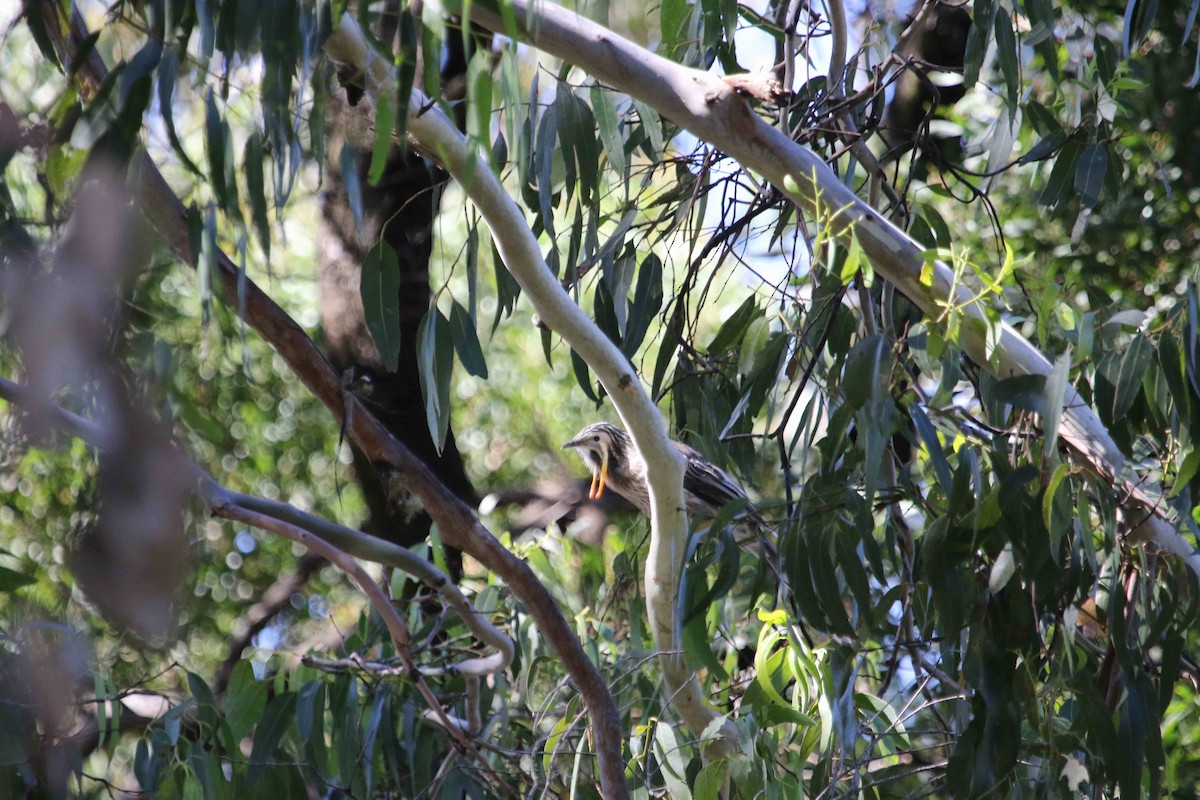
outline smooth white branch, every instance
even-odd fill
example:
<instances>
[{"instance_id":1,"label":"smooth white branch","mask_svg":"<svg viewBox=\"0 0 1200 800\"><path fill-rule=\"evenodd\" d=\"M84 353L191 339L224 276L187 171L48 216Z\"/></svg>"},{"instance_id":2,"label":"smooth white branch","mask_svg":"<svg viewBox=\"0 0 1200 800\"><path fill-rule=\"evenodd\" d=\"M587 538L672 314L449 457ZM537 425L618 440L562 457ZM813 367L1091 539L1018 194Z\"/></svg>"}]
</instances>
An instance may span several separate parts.
<instances>
[{"instance_id":1,"label":"smooth white branch","mask_svg":"<svg viewBox=\"0 0 1200 800\"><path fill-rule=\"evenodd\" d=\"M892 283L934 320L951 306L963 317L961 345L972 359L999 377L1026 375L1051 375L1051 361L1007 323L1002 325L993 353L984 334L989 325L985 305L955 279L953 271L942 262L933 263L930 281L920 279L926 263L924 248L858 198L818 156L761 119L725 78L673 63L560 6L540 2L532 12L529 0L511 0L519 39L580 68L597 79L641 101L763 177L809 214L831 218L830 231L847 242L855 235L876 272ZM1138 540L1149 540L1163 550L1178 556L1200 578L1200 556L1171 522L1172 514L1159 486L1135 473L1095 413L1069 384L1065 390L1059 436L1094 469L1134 503L1134 518L1145 517L1136 530ZM500 13L478 1L470 6L471 22L505 35L510 34Z\"/></svg>"},{"instance_id":2,"label":"smooth white branch","mask_svg":"<svg viewBox=\"0 0 1200 800\"><path fill-rule=\"evenodd\" d=\"M540 247L524 215L491 170L490 165L447 116L416 89L409 98L406 130L413 146L440 162L461 186L486 221L502 261L533 304L543 322L569 344L591 368L605 388L646 464L652 506L650 551L646 567L646 598L649 621L665 679L664 693L694 735L701 735L722 717L704 703L699 683L684 659L677 600L688 528L682 490L684 461L671 444L665 423L628 360L566 293L546 264ZM325 44L326 54L335 61L353 67L365 77L366 93L374 105L381 92L392 91L396 84L391 67L373 52L354 19L347 13Z\"/></svg>"}]
</instances>

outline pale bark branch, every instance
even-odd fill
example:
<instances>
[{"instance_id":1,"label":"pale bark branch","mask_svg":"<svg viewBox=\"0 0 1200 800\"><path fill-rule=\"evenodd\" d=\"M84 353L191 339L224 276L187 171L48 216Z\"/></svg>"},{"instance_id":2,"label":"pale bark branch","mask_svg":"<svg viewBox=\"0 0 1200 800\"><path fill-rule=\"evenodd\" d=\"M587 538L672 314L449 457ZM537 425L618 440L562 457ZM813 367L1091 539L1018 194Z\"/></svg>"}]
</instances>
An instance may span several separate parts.
<instances>
[{"instance_id":1,"label":"pale bark branch","mask_svg":"<svg viewBox=\"0 0 1200 800\"><path fill-rule=\"evenodd\" d=\"M529 0L511 0L519 39L577 66L603 82L650 105L666 117L765 178L808 214L831 217L830 231L845 242L855 235L876 272L891 282L933 320L952 306L963 318L961 343L967 355L998 377L1051 374L1052 363L1009 324L1003 324L996 352L989 354L985 334L987 323L986 308L966 286L956 283L952 270L941 261L934 264L928 285L921 281L925 249L858 198L813 151L795 142L760 118L723 78L673 63L562 7L540 2L532 13ZM1200 555L1180 533L1159 486L1136 475L1098 417L1071 386L1067 386L1059 436L1096 472L1132 501L1135 520L1145 517L1136 534L1179 557L1200 577ZM489 1L471 4L471 22L504 34L505 21Z\"/></svg>"},{"instance_id":2,"label":"pale bark branch","mask_svg":"<svg viewBox=\"0 0 1200 800\"><path fill-rule=\"evenodd\" d=\"M649 621L665 678L665 695L694 734L700 736L722 717L704 703L701 688L683 653L677 601L687 535L687 521L682 494L683 460L670 442L665 422L627 359L565 292L545 263L541 249L522 212L492 172L489 165L453 123L418 90L409 99L406 130L416 146L443 164L471 199L488 224L500 256L535 307L542 322L561 337L582 357L604 386L647 465L647 480L652 503L650 551L646 563L646 599ZM373 99L396 86L390 66L374 53L352 17L347 14L324 45L330 58L365 74L367 95Z\"/></svg>"}]
</instances>

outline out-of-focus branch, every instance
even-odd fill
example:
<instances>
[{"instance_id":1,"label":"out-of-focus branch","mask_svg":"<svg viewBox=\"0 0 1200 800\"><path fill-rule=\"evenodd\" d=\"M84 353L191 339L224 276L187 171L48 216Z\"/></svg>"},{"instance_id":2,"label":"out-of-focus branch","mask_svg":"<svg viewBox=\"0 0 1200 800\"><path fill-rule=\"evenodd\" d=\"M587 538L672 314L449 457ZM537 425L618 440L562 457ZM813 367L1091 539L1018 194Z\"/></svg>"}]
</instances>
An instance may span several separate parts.
<instances>
[{"instance_id":1,"label":"out-of-focus branch","mask_svg":"<svg viewBox=\"0 0 1200 800\"><path fill-rule=\"evenodd\" d=\"M382 619L409 678L422 696L432 713L454 740L459 749L470 753L483 765L487 764L463 727L448 717L440 702L426 683L420 669L414 662L411 650L412 642L407 626L382 588L353 557L299 526L278 519L272 516L247 509L236 503L231 492L217 493L211 498L214 515L257 527L302 545L316 553L348 574L356 581L376 612ZM495 773L487 773L488 778L499 783L513 795L515 790L507 786Z\"/></svg>"},{"instance_id":2,"label":"out-of-focus branch","mask_svg":"<svg viewBox=\"0 0 1200 800\"><path fill-rule=\"evenodd\" d=\"M307 537L315 537L326 544L308 549L340 567L342 563L325 557L325 551L332 546L340 553L400 569L438 592L446 604L460 616L469 630L483 643L495 649L494 653L425 671L426 674L486 675L504 670L513 659L515 646L511 638L498 629L466 599L457 586L438 568L406 549L395 544L307 513L288 504L231 491L217 482L195 463L189 461L190 479L194 481L201 498L215 516L244 522L246 514L256 514L254 525L308 546ZM104 440L101 426L52 404L42 403L38 410L47 414L65 430L91 444L98 445ZM0 376L0 397L24 408L36 401L27 389ZM267 518L287 528L262 524ZM301 532L305 535L304 542L297 539Z\"/></svg>"},{"instance_id":3,"label":"out-of-focus branch","mask_svg":"<svg viewBox=\"0 0 1200 800\"><path fill-rule=\"evenodd\" d=\"M578 687L591 716L600 768L602 790L607 798L628 797L624 781L623 739L620 715L601 673L591 661L552 597L527 564L510 552L481 525L472 510L437 480L429 469L387 431L363 404L343 389L338 375L302 328L241 271L224 252L217 252L215 265L224 301L272 345L306 387L322 402L369 459L391 464L421 502L439 528L444 542L469 554L504 581L523 602ZM190 241L186 210L148 156L141 157L135 194L145 215L177 257L189 265L197 262ZM77 12L72 15L68 30L60 16L62 5L44 0L39 4L62 64L79 65L72 75L82 99L92 97L108 73L94 47L82 48L90 35Z\"/></svg>"},{"instance_id":4,"label":"out-of-focus branch","mask_svg":"<svg viewBox=\"0 0 1200 800\"><path fill-rule=\"evenodd\" d=\"M242 653L259 633L289 605L292 595L301 590L311 576L324 561L314 553L308 553L297 561L294 572L279 577L263 594L261 599L239 618L246 627L232 639L227 656L214 675L214 690L218 695L223 694L234 669L242 659ZM235 623L235 630L241 626Z\"/></svg>"}]
</instances>

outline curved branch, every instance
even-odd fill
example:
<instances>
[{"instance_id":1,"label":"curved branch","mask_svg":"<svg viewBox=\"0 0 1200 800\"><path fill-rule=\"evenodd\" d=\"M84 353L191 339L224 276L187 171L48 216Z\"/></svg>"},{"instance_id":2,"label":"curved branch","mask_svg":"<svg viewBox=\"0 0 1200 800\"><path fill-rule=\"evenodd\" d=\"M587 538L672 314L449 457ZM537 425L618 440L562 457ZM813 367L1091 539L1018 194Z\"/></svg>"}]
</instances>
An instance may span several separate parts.
<instances>
[{"instance_id":1,"label":"curved branch","mask_svg":"<svg viewBox=\"0 0 1200 800\"><path fill-rule=\"evenodd\" d=\"M558 334L586 361L604 386L647 465L647 480L652 504L650 552L646 563L646 599L649 621L664 674L666 696L695 736L703 735L721 716L705 704L699 683L684 658L677 603L687 536L687 519L682 496L683 459L670 442L665 422L626 358L565 292L545 263L540 247L524 216L484 160L457 127L419 91L414 91L408 106L407 133L420 149L440 161L460 184L487 222L501 258L534 305L542 322ZM390 66L374 53L352 17L347 13L325 44L326 53L334 60L349 65L366 74L367 93L372 99L396 85Z\"/></svg>"},{"instance_id":2,"label":"curved branch","mask_svg":"<svg viewBox=\"0 0 1200 800\"><path fill-rule=\"evenodd\" d=\"M967 355L999 377L1051 374L1052 363L1009 324L1004 323L994 353L988 349L986 306L954 279L953 271L942 262L934 262L928 282L922 282L925 249L859 199L813 151L793 141L756 115L723 78L673 63L560 6L542 2L532 12L529 0L511 0L519 39L583 69L605 83L640 100L768 180L807 213L830 217L831 232L845 241L855 235L876 272L896 286L928 316L936 318L952 306L963 316L962 345ZM1066 386L1060 436L1101 477L1111 482L1139 507L1144 519L1137 536L1184 560L1193 573L1200 577L1200 555L1179 533L1160 488L1136 475L1098 417L1070 385ZM490 0L478 0L470 5L472 21L494 31L505 33L504 18Z\"/></svg>"},{"instance_id":3,"label":"curved branch","mask_svg":"<svg viewBox=\"0 0 1200 800\"><path fill-rule=\"evenodd\" d=\"M285 503L235 492L223 486L194 462L188 461L188 466L201 498L214 516L247 522L245 514L254 514L256 521L248 523L302 544L328 561L342 567L342 561L325 556L331 546L342 554L396 568L410 575L439 593L447 606L454 610L477 639L496 650L492 655L464 660L435 670L422 670L423 674L487 675L502 671L511 663L515 652L514 641L493 625L482 612L478 611L439 568L399 545L329 521ZM105 434L97 424L51 403L41 402L38 408L49 412L55 424L67 432L95 446L101 446ZM39 401L24 387L0 375L0 398L27 409ZM312 547L307 541L312 536L327 544ZM272 519L279 525L259 524ZM343 568L358 580L358 573Z\"/></svg>"},{"instance_id":4,"label":"curved branch","mask_svg":"<svg viewBox=\"0 0 1200 800\"><path fill-rule=\"evenodd\" d=\"M204 490L215 515L220 516L220 509L231 505L280 520L304 530L354 557L399 569L437 591L447 605L457 613L474 636L497 652L485 657L466 659L438 670L449 674L486 675L503 671L512 661L515 651L514 641L496 627L466 599L457 586L436 566L407 549L395 544L308 513L286 503L234 492L214 482Z\"/></svg>"}]
</instances>

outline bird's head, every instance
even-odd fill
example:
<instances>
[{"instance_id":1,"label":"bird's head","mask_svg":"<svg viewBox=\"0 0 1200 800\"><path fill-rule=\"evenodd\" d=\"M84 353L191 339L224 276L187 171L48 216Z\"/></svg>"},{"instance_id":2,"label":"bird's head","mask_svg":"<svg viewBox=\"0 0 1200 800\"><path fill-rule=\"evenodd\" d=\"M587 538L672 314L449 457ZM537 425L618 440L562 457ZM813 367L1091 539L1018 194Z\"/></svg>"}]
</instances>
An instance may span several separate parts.
<instances>
[{"instance_id":1,"label":"bird's head","mask_svg":"<svg viewBox=\"0 0 1200 800\"><path fill-rule=\"evenodd\" d=\"M626 433L612 424L602 422L589 425L584 428L573 438L562 446L562 449L577 449L592 472L592 482L588 498L598 499L603 495L611 462L623 460L630 440Z\"/></svg>"}]
</instances>

